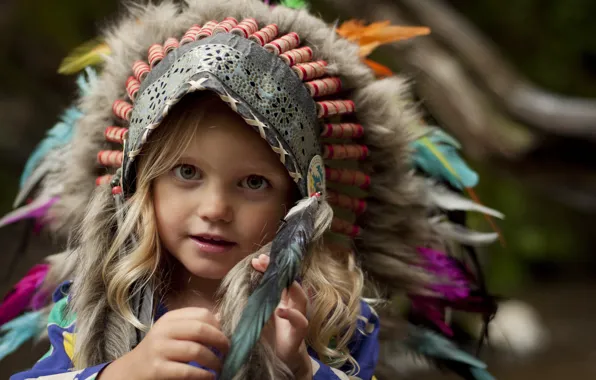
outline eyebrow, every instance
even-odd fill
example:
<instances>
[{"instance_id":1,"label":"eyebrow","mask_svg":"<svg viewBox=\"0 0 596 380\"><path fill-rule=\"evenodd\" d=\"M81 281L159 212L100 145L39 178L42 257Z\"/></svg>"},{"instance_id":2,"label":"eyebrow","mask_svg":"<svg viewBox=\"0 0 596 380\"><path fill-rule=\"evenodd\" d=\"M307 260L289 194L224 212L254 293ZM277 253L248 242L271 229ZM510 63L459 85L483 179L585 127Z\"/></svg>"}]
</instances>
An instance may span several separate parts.
<instances>
[{"instance_id":1,"label":"eyebrow","mask_svg":"<svg viewBox=\"0 0 596 380\"><path fill-rule=\"evenodd\" d=\"M246 172L252 171L257 172L263 174L274 176L282 176L286 174L285 167L283 171L278 170L276 163L273 163L267 160L252 160L238 159L235 166L237 170L248 171ZM179 160L180 161L191 163L200 166L202 165L201 160L196 158L191 155L182 155Z\"/></svg>"}]
</instances>

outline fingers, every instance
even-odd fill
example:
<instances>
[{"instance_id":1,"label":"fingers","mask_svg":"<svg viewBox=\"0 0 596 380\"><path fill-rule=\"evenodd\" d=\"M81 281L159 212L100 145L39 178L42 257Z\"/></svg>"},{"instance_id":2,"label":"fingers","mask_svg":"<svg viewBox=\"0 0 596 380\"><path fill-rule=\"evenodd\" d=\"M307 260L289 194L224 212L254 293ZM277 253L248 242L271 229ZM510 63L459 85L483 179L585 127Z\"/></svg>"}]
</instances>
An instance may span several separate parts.
<instances>
[{"instance_id":1,"label":"fingers","mask_svg":"<svg viewBox=\"0 0 596 380\"><path fill-rule=\"evenodd\" d=\"M203 323L197 320L181 320L180 323L171 323L166 328L166 334L168 338L186 341L190 341L213 347L223 354L225 355L229 349L229 340L219 329L209 324Z\"/></svg>"},{"instance_id":2,"label":"fingers","mask_svg":"<svg viewBox=\"0 0 596 380\"><path fill-rule=\"evenodd\" d=\"M169 340L164 343L160 349L166 359L183 363L187 363L193 361L206 368L219 372L222 366L222 361L216 354L207 347L201 344L195 342L178 340Z\"/></svg>"},{"instance_id":3,"label":"fingers","mask_svg":"<svg viewBox=\"0 0 596 380\"><path fill-rule=\"evenodd\" d=\"M260 272L265 272L268 266L270 261L270 257L266 254L262 254L257 257L258 258L253 258L251 264L252 264L254 269Z\"/></svg>"},{"instance_id":4,"label":"fingers","mask_svg":"<svg viewBox=\"0 0 596 380\"><path fill-rule=\"evenodd\" d=\"M294 330L295 330L293 336L297 338L297 344L300 344L303 340L307 333L309 323L307 319L303 313L296 309L290 308L278 308L276 312L279 317L288 320Z\"/></svg>"},{"instance_id":5,"label":"fingers","mask_svg":"<svg viewBox=\"0 0 596 380\"><path fill-rule=\"evenodd\" d=\"M157 321L168 321L168 324L175 320L191 320L200 321L208 324L218 329L222 328L221 327L219 321L212 312L207 309L203 308L191 307L173 310L167 313Z\"/></svg>"},{"instance_id":6,"label":"fingers","mask_svg":"<svg viewBox=\"0 0 596 380\"><path fill-rule=\"evenodd\" d=\"M309 300L307 295L303 287L295 281L290 287L286 294L285 304L292 308L298 309L301 313L306 314L307 307Z\"/></svg>"},{"instance_id":7,"label":"fingers","mask_svg":"<svg viewBox=\"0 0 596 380\"><path fill-rule=\"evenodd\" d=\"M216 378L214 374L206 370L194 367L185 363L167 362L163 364L163 367L160 371L160 373L167 374L161 379L172 380L215 380Z\"/></svg>"}]
</instances>

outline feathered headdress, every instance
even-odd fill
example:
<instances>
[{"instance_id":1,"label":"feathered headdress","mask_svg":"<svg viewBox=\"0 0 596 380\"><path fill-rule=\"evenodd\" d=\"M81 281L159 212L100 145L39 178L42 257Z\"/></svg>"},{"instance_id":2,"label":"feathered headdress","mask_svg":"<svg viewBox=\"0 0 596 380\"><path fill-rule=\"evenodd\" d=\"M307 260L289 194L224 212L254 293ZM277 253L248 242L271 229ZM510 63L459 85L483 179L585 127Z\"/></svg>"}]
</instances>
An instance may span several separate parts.
<instances>
[{"instance_id":1,"label":"feathered headdress","mask_svg":"<svg viewBox=\"0 0 596 380\"><path fill-rule=\"evenodd\" d=\"M303 198L287 215L284 223L271 245L272 264L246 304L246 310L232 338L233 344L224 369L224 378L231 378L245 361L282 292L293 281L310 244L324 231L338 244L357 255L370 277L390 288L410 291L418 325L448 335L446 309L474 304L477 312L493 313L475 268L462 264L461 250L454 247L485 244L496 239L496 234L480 234L465 229L451 216L453 212L477 211L497 216L501 215L463 197L458 191L475 186L478 178L457 155L458 143L440 130L423 125L407 93L407 81L391 76L390 70L365 58L379 45L429 33L427 28L402 28L383 23L367 25L356 20L345 23L335 30L305 11L281 6L272 7L253 0L225 0L214 2L187 0L182 6L171 2L134 8L134 13L109 30L100 41L81 49L61 66L61 72L72 73L87 67L86 79L81 79L82 93L75 110L67 112L61 124L52 130L28 164L17 206L26 198L34 198L26 212L16 211L3 222L12 222L22 216L42 218L56 234L65 234L82 220L95 185L104 186L113 196L105 198L105 210L117 208L135 191L136 164L150 135L179 100L192 91L209 91L220 97L268 142L296 184ZM134 298L133 311L147 310L143 303L152 303L151 288ZM434 334L417 334L417 341ZM99 75L88 67L96 64Z\"/></svg>"}]
</instances>

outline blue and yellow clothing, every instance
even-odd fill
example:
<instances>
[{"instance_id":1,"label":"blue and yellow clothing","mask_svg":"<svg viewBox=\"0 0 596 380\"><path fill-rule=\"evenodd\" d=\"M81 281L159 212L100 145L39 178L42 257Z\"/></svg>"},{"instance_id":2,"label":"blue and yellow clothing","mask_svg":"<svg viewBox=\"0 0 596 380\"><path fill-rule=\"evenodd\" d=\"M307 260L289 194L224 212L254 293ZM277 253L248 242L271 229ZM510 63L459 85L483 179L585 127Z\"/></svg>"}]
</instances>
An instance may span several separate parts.
<instances>
[{"instance_id":1,"label":"blue and yellow clothing","mask_svg":"<svg viewBox=\"0 0 596 380\"><path fill-rule=\"evenodd\" d=\"M55 305L50 314L48 322L48 335L51 346L48 352L36 363L32 369L13 375L10 380L26 380L30 379L49 380L94 380L103 368L107 366L110 362L79 370L73 370L73 362L76 316L72 316L67 313L68 294L69 283L64 283L54 294ZM341 380L356 379L369 380L373 378L373 373L378 357L379 348L378 343L379 320L377 316L369 305L361 301L361 315L358 322L358 328L350 344L350 352L359 365L359 371L356 375L349 376L343 371L328 366L320 361L316 354L310 350L313 372L313 380Z\"/></svg>"}]
</instances>

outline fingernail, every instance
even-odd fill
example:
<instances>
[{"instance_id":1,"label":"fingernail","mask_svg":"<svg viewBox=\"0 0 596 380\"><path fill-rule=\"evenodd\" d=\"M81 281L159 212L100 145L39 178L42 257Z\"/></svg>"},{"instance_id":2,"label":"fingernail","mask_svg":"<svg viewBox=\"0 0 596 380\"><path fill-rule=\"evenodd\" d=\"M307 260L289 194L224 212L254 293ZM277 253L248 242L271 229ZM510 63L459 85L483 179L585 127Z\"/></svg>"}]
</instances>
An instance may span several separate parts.
<instances>
[{"instance_id":1,"label":"fingernail","mask_svg":"<svg viewBox=\"0 0 596 380\"><path fill-rule=\"evenodd\" d=\"M287 309L281 308L279 308L278 311L278 315L282 317L287 315Z\"/></svg>"}]
</instances>

